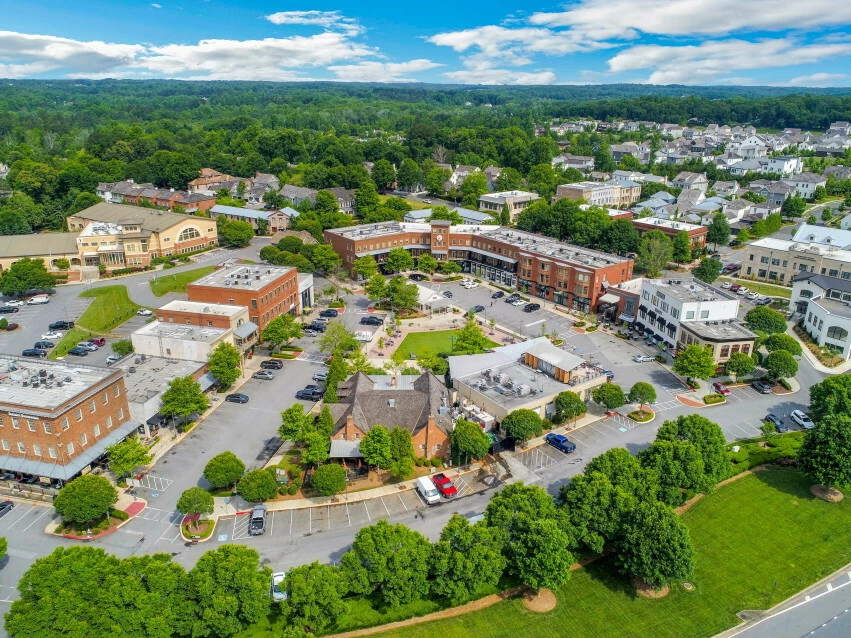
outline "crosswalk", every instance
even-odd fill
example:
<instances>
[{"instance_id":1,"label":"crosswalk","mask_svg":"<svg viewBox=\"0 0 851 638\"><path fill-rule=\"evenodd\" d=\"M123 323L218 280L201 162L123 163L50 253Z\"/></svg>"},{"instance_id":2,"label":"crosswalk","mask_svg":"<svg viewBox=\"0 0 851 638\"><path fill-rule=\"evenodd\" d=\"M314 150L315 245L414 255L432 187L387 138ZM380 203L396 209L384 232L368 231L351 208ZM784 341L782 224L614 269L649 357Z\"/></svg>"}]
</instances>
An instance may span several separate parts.
<instances>
[{"instance_id":1,"label":"crosswalk","mask_svg":"<svg viewBox=\"0 0 851 638\"><path fill-rule=\"evenodd\" d=\"M173 480L154 476L147 474L140 479L140 487L150 490L159 492L164 491L170 487L173 483Z\"/></svg>"},{"instance_id":2,"label":"crosswalk","mask_svg":"<svg viewBox=\"0 0 851 638\"><path fill-rule=\"evenodd\" d=\"M651 406L654 412L659 412L672 409L678 407L682 406L678 400L675 399L671 400L660 402L655 403Z\"/></svg>"}]
</instances>

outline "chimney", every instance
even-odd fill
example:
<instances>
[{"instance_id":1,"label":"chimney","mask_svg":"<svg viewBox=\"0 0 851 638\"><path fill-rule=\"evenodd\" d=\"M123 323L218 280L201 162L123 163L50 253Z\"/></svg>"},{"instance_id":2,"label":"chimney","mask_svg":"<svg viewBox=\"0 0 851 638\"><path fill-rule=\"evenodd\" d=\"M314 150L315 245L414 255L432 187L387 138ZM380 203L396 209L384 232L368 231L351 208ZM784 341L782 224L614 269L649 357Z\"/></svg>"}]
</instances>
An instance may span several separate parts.
<instances>
[{"instance_id":1,"label":"chimney","mask_svg":"<svg viewBox=\"0 0 851 638\"><path fill-rule=\"evenodd\" d=\"M398 388L398 377L397 375L393 375L390 380L390 387L394 388Z\"/></svg>"}]
</instances>

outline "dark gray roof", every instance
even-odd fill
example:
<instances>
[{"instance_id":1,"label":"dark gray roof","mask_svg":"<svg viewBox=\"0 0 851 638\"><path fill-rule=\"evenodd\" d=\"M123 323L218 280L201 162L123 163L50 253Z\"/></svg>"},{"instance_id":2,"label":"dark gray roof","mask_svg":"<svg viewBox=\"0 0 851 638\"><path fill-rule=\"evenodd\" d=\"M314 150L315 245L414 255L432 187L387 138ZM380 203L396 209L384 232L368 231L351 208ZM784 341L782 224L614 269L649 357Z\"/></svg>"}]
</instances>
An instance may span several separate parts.
<instances>
[{"instance_id":1,"label":"dark gray roof","mask_svg":"<svg viewBox=\"0 0 851 638\"><path fill-rule=\"evenodd\" d=\"M843 292L851 292L851 280L843 279L815 273L801 272L793 278L793 282L802 281L807 280L825 290L837 290Z\"/></svg>"}]
</instances>

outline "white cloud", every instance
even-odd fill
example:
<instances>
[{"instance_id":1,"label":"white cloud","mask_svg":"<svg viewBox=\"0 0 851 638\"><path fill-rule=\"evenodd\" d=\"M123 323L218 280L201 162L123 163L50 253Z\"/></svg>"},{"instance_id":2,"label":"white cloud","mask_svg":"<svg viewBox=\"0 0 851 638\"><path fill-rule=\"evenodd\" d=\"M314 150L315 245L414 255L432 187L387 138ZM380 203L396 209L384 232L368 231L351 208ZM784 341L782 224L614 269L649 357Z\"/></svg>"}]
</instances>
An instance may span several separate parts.
<instances>
[{"instance_id":1,"label":"white cloud","mask_svg":"<svg viewBox=\"0 0 851 638\"><path fill-rule=\"evenodd\" d=\"M0 31L0 60L11 61L7 64L0 64L0 75L7 77L21 77L43 73L65 68L82 68L95 73L118 67L130 65L144 50L143 45L107 43L102 41L81 41L46 35L33 35L7 31Z\"/></svg>"},{"instance_id":2,"label":"white cloud","mask_svg":"<svg viewBox=\"0 0 851 638\"><path fill-rule=\"evenodd\" d=\"M157 3L153 3L152 2L151 7L158 9L161 9L162 7L163 6Z\"/></svg>"},{"instance_id":3,"label":"white cloud","mask_svg":"<svg viewBox=\"0 0 851 638\"><path fill-rule=\"evenodd\" d=\"M720 35L744 30L753 31L773 31L843 25L851 22L851 3L832 0L810 0L794 2L786 0L582 0L560 12L534 13L529 19L530 24L554 27L567 27L584 39L593 40L635 38L639 32L658 35L681 36Z\"/></svg>"},{"instance_id":4,"label":"white cloud","mask_svg":"<svg viewBox=\"0 0 851 638\"><path fill-rule=\"evenodd\" d=\"M328 66L328 70L336 74L339 80L357 82L404 82L415 81L414 78L406 77L407 74L429 70L443 65L424 59L418 59L399 63L388 63L373 61L364 62L353 65Z\"/></svg>"},{"instance_id":5,"label":"white cloud","mask_svg":"<svg viewBox=\"0 0 851 638\"><path fill-rule=\"evenodd\" d=\"M783 67L793 64L812 64L837 56L851 54L851 43L819 44L802 45L793 39L777 39L754 42L732 39L728 40L715 40L692 46L641 45L630 48L614 56L607 62L610 72L618 73L647 69L654 69L644 82L655 84L689 84L696 85L714 82L729 75L730 71Z\"/></svg>"},{"instance_id":6,"label":"white cloud","mask_svg":"<svg viewBox=\"0 0 851 638\"><path fill-rule=\"evenodd\" d=\"M788 86L815 87L827 87L841 85L847 85L848 76L844 74L828 73L822 72L804 76L795 77L788 81Z\"/></svg>"},{"instance_id":7,"label":"white cloud","mask_svg":"<svg viewBox=\"0 0 851 638\"><path fill-rule=\"evenodd\" d=\"M306 10L308 11L286 11L278 12L265 16L267 20L277 25L287 24L292 25L311 25L318 26L328 29L336 29L341 30L351 35L362 33L363 29L356 19L345 17L337 11Z\"/></svg>"},{"instance_id":8,"label":"white cloud","mask_svg":"<svg viewBox=\"0 0 851 638\"><path fill-rule=\"evenodd\" d=\"M551 71L527 72L518 72L513 70L492 68L490 69L471 69L444 73L443 76L453 81L466 84L499 85L549 85L557 82L557 75Z\"/></svg>"}]
</instances>

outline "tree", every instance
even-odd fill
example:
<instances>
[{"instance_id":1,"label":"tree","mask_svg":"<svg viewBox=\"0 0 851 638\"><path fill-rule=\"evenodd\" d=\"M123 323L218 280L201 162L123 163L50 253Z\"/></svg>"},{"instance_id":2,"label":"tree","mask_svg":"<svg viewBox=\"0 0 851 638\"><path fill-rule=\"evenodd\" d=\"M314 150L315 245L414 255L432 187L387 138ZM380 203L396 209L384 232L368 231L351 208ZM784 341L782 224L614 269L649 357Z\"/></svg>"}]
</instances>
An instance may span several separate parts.
<instances>
[{"instance_id":1,"label":"tree","mask_svg":"<svg viewBox=\"0 0 851 638\"><path fill-rule=\"evenodd\" d=\"M346 484L346 471L342 466L335 463L319 466L312 476L311 483L321 496L333 496L345 490Z\"/></svg>"},{"instance_id":2,"label":"tree","mask_svg":"<svg viewBox=\"0 0 851 638\"><path fill-rule=\"evenodd\" d=\"M757 306L748 311L745 316L745 322L751 330L757 330L765 332L769 335L777 333L784 333L786 330L786 322L784 317L781 313L766 306Z\"/></svg>"},{"instance_id":3,"label":"tree","mask_svg":"<svg viewBox=\"0 0 851 638\"><path fill-rule=\"evenodd\" d=\"M453 344L453 349L459 353L472 354L482 353L486 349L492 345L491 341L485 335L483 330L477 323L475 319L471 318L465 322L464 327L459 330Z\"/></svg>"},{"instance_id":4,"label":"tree","mask_svg":"<svg viewBox=\"0 0 851 638\"><path fill-rule=\"evenodd\" d=\"M438 261L428 253L424 253L419 257L417 261L417 265L418 269L425 272L432 273L437 269L438 265Z\"/></svg>"},{"instance_id":5,"label":"tree","mask_svg":"<svg viewBox=\"0 0 851 638\"><path fill-rule=\"evenodd\" d=\"M313 211L319 215L326 214L332 215L339 213L339 205L336 197L332 192L323 189L318 192L315 197L313 207Z\"/></svg>"},{"instance_id":6,"label":"tree","mask_svg":"<svg viewBox=\"0 0 851 638\"><path fill-rule=\"evenodd\" d=\"M347 329L345 325L339 321L330 321L327 325L326 331L322 335L317 341L318 346L320 351L326 353L333 353L338 351L344 353L359 347L359 343L355 337L353 332Z\"/></svg>"},{"instance_id":7,"label":"tree","mask_svg":"<svg viewBox=\"0 0 851 638\"><path fill-rule=\"evenodd\" d=\"M394 272L400 272L412 269L414 266L414 260L408 251L401 247L397 247L390 250L388 254L386 265L388 269Z\"/></svg>"},{"instance_id":8,"label":"tree","mask_svg":"<svg viewBox=\"0 0 851 638\"><path fill-rule=\"evenodd\" d=\"M639 459L628 452L625 448L612 448L592 459L585 468L585 475L590 476L593 472L598 472L606 476L614 487L618 487L642 500L655 500L658 487L657 480L653 473L644 468Z\"/></svg>"},{"instance_id":9,"label":"tree","mask_svg":"<svg viewBox=\"0 0 851 638\"><path fill-rule=\"evenodd\" d=\"M89 523L106 515L118 499L118 494L115 488L105 477L91 474L79 477L66 484L59 492L53 502L54 509L68 522Z\"/></svg>"},{"instance_id":10,"label":"tree","mask_svg":"<svg viewBox=\"0 0 851 638\"><path fill-rule=\"evenodd\" d=\"M329 407L328 405L324 405L316 422L316 431L324 436L324 437L329 438L333 433L335 423Z\"/></svg>"},{"instance_id":11,"label":"tree","mask_svg":"<svg viewBox=\"0 0 851 638\"><path fill-rule=\"evenodd\" d=\"M810 387L810 405L809 414L816 423L832 414L851 414L851 376L845 375L828 376L821 382Z\"/></svg>"},{"instance_id":12,"label":"tree","mask_svg":"<svg viewBox=\"0 0 851 638\"><path fill-rule=\"evenodd\" d=\"M673 242L673 249L672 258L678 263L683 263L687 261L691 261L691 240L687 231L683 230L675 235Z\"/></svg>"},{"instance_id":13,"label":"tree","mask_svg":"<svg viewBox=\"0 0 851 638\"><path fill-rule=\"evenodd\" d=\"M6 537L0 537L0 563L4 559L7 553L8 549L8 543Z\"/></svg>"},{"instance_id":14,"label":"tree","mask_svg":"<svg viewBox=\"0 0 851 638\"><path fill-rule=\"evenodd\" d=\"M827 192L825 187L821 185L815 187L813 194L813 201L820 202L824 200L827 196Z\"/></svg>"},{"instance_id":15,"label":"tree","mask_svg":"<svg viewBox=\"0 0 851 638\"><path fill-rule=\"evenodd\" d=\"M240 364L242 359L239 352L232 344L225 342L221 342L213 351L209 356L208 361L209 370L212 375L223 388L230 387L241 374Z\"/></svg>"},{"instance_id":16,"label":"tree","mask_svg":"<svg viewBox=\"0 0 851 638\"><path fill-rule=\"evenodd\" d=\"M207 491L202 488L196 486L188 489L183 492L177 502L176 506L178 510L185 515L196 514L200 517L193 521L193 526L197 531L199 522L201 516L212 514L214 510L214 500L212 495Z\"/></svg>"},{"instance_id":17,"label":"tree","mask_svg":"<svg viewBox=\"0 0 851 638\"><path fill-rule=\"evenodd\" d=\"M515 410L508 414L502 422L501 427L506 434L518 441L523 442L533 437L540 436L542 432L543 426L541 418L535 411L528 409Z\"/></svg>"},{"instance_id":18,"label":"tree","mask_svg":"<svg viewBox=\"0 0 851 638\"><path fill-rule=\"evenodd\" d=\"M288 620L299 628L307 627L311 632L321 632L333 624L347 612L348 605L341 599L346 592L345 582L336 568L315 562L293 568L288 571L284 580L283 588L287 595L287 603L290 614Z\"/></svg>"},{"instance_id":19,"label":"tree","mask_svg":"<svg viewBox=\"0 0 851 638\"><path fill-rule=\"evenodd\" d=\"M228 220L218 225L218 236L221 243L228 247L244 247L249 245L254 236L254 227L248 222L237 220Z\"/></svg>"},{"instance_id":20,"label":"tree","mask_svg":"<svg viewBox=\"0 0 851 638\"><path fill-rule=\"evenodd\" d=\"M755 369L756 365L752 357L743 353L733 353L725 364L725 372L728 374L734 374L739 377L749 374Z\"/></svg>"},{"instance_id":21,"label":"tree","mask_svg":"<svg viewBox=\"0 0 851 638\"><path fill-rule=\"evenodd\" d=\"M263 502L272 498L277 494L277 486L276 481L272 473L264 469L257 469L249 472L240 479L237 485L237 491L240 496L248 502L253 503Z\"/></svg>"},{"instance_id":22,"label":"tree","mask_svg":"<svg viewBox=\"0 0 851 638\"><path fill-rule=\"evenodd\" d=\"M23 295L30 291L53 290L56 280L54 276L48 273L43 259L36 259L24 258L16 261L7 269L5 269L0 277L0 292L8 296L18 296Z\"/></svg>"},{"instance_id":23,"label":"tree","mask_svg":"<svg viewBox=\"0 0 851 638\"><path fill-rule=\"evenodd\" d=\"M609 477L600 472L590 472L586 470L585 474L573 477L569 483L560 489L559 499L566 507L578 541L596 553L602 552L607 544L619 538L622 532L623 523L638 503L636 496L620 486L613 485Z\"/></svg>"},{"instance_id":24,"label":"tree","mask_svg":"<svg viewBox=\"0 0 851 638\"><path fill-rule=\"evenodd\" d=\"M736 236L736 240L740 244L744 244L750 240L750 234L747 228L741 228Z\"/></svg>"},{"instance_id":25,"label":"tree","mask_svg":"<svg viewBox=\"0 0 851 638\"><path fill-rule=\"evenodd\" d=\"M700 264L692 271L694 277L706 283L711 284L720 276L722 269L721 261L714 259L706 258L701 260Z\"/></svg>"},{"instance_id":26,"label":"tree","mask_svg":"<svg viewBox=\"0 0 851 638\"><path fill-rule=\"evenodd\" d=\"M728 478L730 470L730 464L726 454L726 440L723 432L718 424L702 416L695 414L681 415L674 421L665 421L657 432L656 440L676 441L681 440L688 441L696 447L703 459L704 471L707 477L705 487L710 490L718 483Z\"/></svg>"},{"instance_id":27,"label":"tree","mask_svg":"<svg viewBox=\"0 0 851 638\"><path fill-rule=\"evenodd\" d=\"M191 625L191 636L232 636L268 615L270 608L270 594L271 570L265 566L260 568L259 553L250 547L227 544L203 554L188 575L187 595L195 612Z\"/></svg>"},{"instance_id":28,"label":"tree","mask_svg":"<svg viewBox=\"0 0 851 638\"><path fill-rule=\"evenodd\" d=\"M396 181L396 175L392 164L387 159L380 159L373 164L371 175L372 180L379 191L384 193L392 183Z\"/></svg>"},{"instance_id":29,"label":"tree","mask_svg":"<svg viewBox=\"0 0 851 638\"><path fill-rule=\"evenodd\" d=\"M148 448L141 443L136 436L128 436L127 438L107 448L109 462L109 466L114 475L120 479L134 471L137 467L146 466L151 463L152 457L148 452Z\"/></svg>"},{"instance_id":30,"label":"tree","mask_svg":"<svg viewBox=\"0 0 851 638\"><path fill-rule=\"evenodd\" d=\"M113 352L119 356L123 357L128 355L132 353L134 349L131 339L120 339L115 341L111 344L111 348Z\"/></svg>"},{"instance_id":31,"label":"tree","mask_svg":"<svg viewBox=\"0 0 851 638\"><path fill-rule=\"evenodd\" d=\"M463 220L459 213L455 210L451 210L444 206L438 206L433 209L431 214L427 219L427 221L442 220L447 220L451 222L451 225L463 224Z\"/></svg>"},{"instance_id":32,"label":"tree","mask_svg":"<svg viewBox=\"0 0 851 638\"><path fill-rule=\"evenodd\" d=\"M795 356L802 356L802 348L799 342L792 336L784 333L776 333L769 336L763 343L769 353L777 351L785 351Z\"/></svg>"},{"instance_id":33,"label":"tree","mask_svg":"<svg viewBox=\"0 0 851 638\"><path fill-rule=\"evenodd\" d=\"M379 467L389 468L392 461L391 450L391 441L390 434L386 428L380 425L374 425L364 436L360 444L360 449L364 460L367 464Z\"/></svg>"},{"instance_id":34,"label":"tree","mask_svg":"<svg viewBox=\"0 0 851 638\"><path fill-rule=\"evenodd\" d=\"M343 555L340 562L341 576L351 592L369 596L374 595L384 604L394 609L417 598L425 599L429 590L428 574L432 548L430 542L421 534L401 524L392 525L381 519L377 524L363 528L356 534L350 551Z\"/></svg>"},{"instance_id":35,"label":"tree","mask_svg":"<svg viewBox=\"0 0 851 638\"><path fill-rule=\"evenodd\" d=\"M781 208L781 212L784 217L788 217L797 218L802 216L806 210L806 203L802 197L794 196L785 200Z\"/></svg>"},{"instance_id":36,"label":"tree","mask_svg":"<svg viewBox=\"0 0 851 638\"><path fill-rule=\"evenodd\" d=\"M380 300L385 299L388 295L388 285L384 276L380 274L376 273L367 281L364 287L367 297L371 300Z\"/></svg>"},{"instance_id":37,"label":"tree","mask_svg":"<svg viewBox=\"0 0 851 638\"><path fill-rule=\"evenodd\" d=\"M836 484L841 486L851 484L851 418L846 414L827 414L817 421L814 428L807 433L797 457L798 462L803 470L814 480L828 488L833 488Z\"/></svg>"},{"instance_id":38,"label":"tree","mask_svg":"<svg viewBox=\"0 0 851 638\"><path fill-rule=\"evenodd\" d=\"M658 591L673 580L685 580L693 574L696 560L688 529L672 509L659 502L640 502L625 526L622 540L618 543L617 560L623 572L639 579Z\"/></svg>"},{"instance_id":39,"label":"tree","mask_svg":"<svg viewBox=\"0 0 851 638\"><path fill-rule=\"evenodd\" d=\"M354 204L355 210L359 217L363 217L369 213L373 212L379 208L381 203L375 184L372 182L365 182L355 191L354 200Z\"/></svg>"},{"instance_id":40,"label":"tree","mask_svg":"<svg viewBox=\"0 0 851 638\"><path fill-rule=\"evenodd\" d=\"M457 262L451 261L443 261L440 266L440 271L445 275L452 275L457 273L462 270L461 266Z\"/></svg>"},{"instance_id":41,"label":"tree","mask_svg":"<svg viewBox=\"0 0 851 638\"><path fill-rule=\"evenodd\" d=\"M712 242L717 251L718 244L727 245L731 235L731 228L725 215L719 212L714 215L710 224L707 230L707 241Z\"/></svg>"},{"instance_id":42,"label":"tree","mask_svg":"<svg viewBox=\"0 0 851 638\"><path fill-rule=\"evenodd\" d=\"M638 249L640 242L640 238L638 232L630 219L616 219L605 228L600 239L600 247L604 250L621 255L623 255L634 252Z\"/></svg>"},{"instance_id":43,"label":"tree","mask_svg":"<svg viewBox=\"0 0 851 638\"><path fill-rule=\"evenodd\" d=\"M280 210L286 206L287 200L277 190L269 190L263 194L262 199L265 205L265 208L275 210Z\"/></svg>"},{"instance_id":44,"label":"tree","mask_svg":"<svg viewBox=\"0 0 851 638\"><path fill-rule=\"evenodd\" d=\"M300 403L296 403L281 413L282 417L282 424L279 428L278 432L282 440L289 440L295 443L301 443L312 429L312 418L304 412L304 405Z\"/></svg>"},{"instance_id":45,"label":"tree","mask_svg":"<svg viewBox=\"0 0 851 638\"><path fill-rule=\"evenodd\" d=\"M768 355L763 362L763 366L771 378L776 379L787 379L796 376L798 369L798 364L791 353L785 350L776 350Z\"/></svg>"},{"instance_id":46,"label":"tree","mask_svg":"<svg viewBox=\"0 0 851 638\"><path fill-rule=\"evenodd\" d=\"M161 398L160 414L168 418L180 417L185 418L193 414L199 414L204 412L209 408L210 402L206 395L201 389L200 384L190 376L173 378Z\"/></svg>"},{"instance_id":47,"label":"tree","mask_svg":"<svg viewBox=\"0 0 851 638\"><path fill-rule=\"evenodd\" d=\"M411 434L409 430L395 426L390 432L391 475L396 479L403 479L408 477L413 472L414 450L411 438Z\"/></svg>"},{"instance_id":48,"label":"tree","mask_svg":"<svg viewBox=\"0 0 851 638\"><path fill-rule=\"evenodd\" d=\"M477 206L479 197L489 192L487 178L483 172L478 171L472 173L466 177L460 187L460 191L463 196L462 202L466 206Z\"/></svg>"},{"instance_id":49,"label":"tree","mask_svg":"<svg viewBox=\"0 0 851 638\"><path fill-rule=\"evenodd\" d=\"M354 260L352 271L359 275L364 279L370 279L378 273L378 267L373 255L365 255Z\"/></svg>"},{"instance_id":50,"label":"tree","mask_svg":"<svg viewBox=\"0 0 851 638\"><path fill-rule=\"evenodd\" d=\"M523 179L521 174L517 169L510 167L504 167L502 169L494 182L494 189L499 192L501 192L520 189Z\"/></svg>"},{"instance_id":51,"label":"tree","mask_svg":"<svg viewBox=\"0 0 851 638\"><path fill-rule=\"evenodd\" d=\"M58 258L55 263L55 267L60 270L68 270L70 267L70 260L63 258Z\"/></svg>"},{"instance_id":52,"label":"tree","mask_svg":"<svg viewBox=\"0 0 851 638\"><path fill-rule=\"evenodd\" d=\"M419 298L419 293L417 285L413 283L408 283L402 276L395 276L389 282L386 295L395 311L405 310L409 310L413 308L417 305Z\"/></svg>"},{"instance_id":53,"label":"tree","mask_svg":"<svg viewBox=\"0 0 851 638\"><path fill-rule=\"evenodd\" d=\"M639 245L637 266L651 277L657 277L672 259L673 253L673 245L670 239L657 229L644 234Z\"/></svg>"},{"instance_id":54,"label":"tree","mask_svg":"<svg viewBox=\"0 0 851 638\"><path fill-rule=\"evenodd\" d=\"M607 411L612 411L626 404L626 397L622 389L619 385L611 383L606 383L593 389L592 394L592 399L597 403L605 407Z\"/></svg>"},{"instance_id":55,"label":"tree","mask_svg":"<svg viewBox=\"0 0 851 638\"><path fill-rule=\"evenodd\" d=\"M463 419L458 419L450 436L453 463L457 465L484 458L488 453L491 443L490 439L479 424Z\"/></svg>"},{"instance_id":56,"label":"tree","mask_svg":"<svg viewBox=\"0 0 851 638\"><path fill-rule=\"evenodd\" d=\"M714 374L716 367L711 348L704 348L697 344L689 344L685 349L681 349L675 358L672 368L675 373L686 377L689 382L695 379L707 379Z\"/></svg>"},{"instance_id":57,"label":"tree","mask_svg":"<svg viewBox=\"0 0 851 638\"><path fill-rule=\"evenodd\" d=\"M639 459L644 467L655 473L658 483L658 499L672 506L678 506L682 503L685 491L692 490L703 492L711 491L712 485L706 474L703 459L697 447L688 440L657 440L639 453Z\"/></svg>"},{"instance_id":58,"label":"tree","mask_svg":"<svg viewBox=\"0 0 851 638\"><path fill-rule=\"evenodd\" d=\"M317 465L328 459L330 444L329 437L317 431L309 431L304 438L304 447L301 459L303 464L312 465Z\"/></svg>"},{"instance_id":59,"label":"tree","mask_svg":"<svg viewBox=\"0 0 851 638\"><path fill-rule=\"evenodd\" d=\"M511 215L510 210L507 204L503 204L500 214L499 220L500 224L506 226L511 224Z\"/></svg>"},{"instance_id":60,"label":"tree","mask_svg":"<svg viewBox=\"0 0 851 638\"><path fill-rule=\"evenodd\" d=\"M234 486L244 474L246 467L244 463L231 451L225 451L211 458L207 463L204 469L203 474L204 478L215 488L219 489Z\"/></svg>"},{"instance_id":61,"label":"tree","mask_svg":"<svg viewBox=\"0 0 851 638\"><path fill-rule=\"evenodd\" d=\"M447 598L455 605L474 596L485 587L496 585L505 568L506 562L490 529L481 522L471 526L469 520L455 513L450 519L442 531L439 542L434 545L431 557L432 594Z\"/></svg>"},{"instance_id":62,"label":"tree","mask_svg":"<svg viewBox=\"0 0 851 638\"><path fill-rule=\"evenodd\" d=\"M645 405L649 405L655 402L657 398L657 394L653 386L647 382L636 382L631 388L629 392L628 398L630 402L638 403L640 407Z\"/></svg>"},{"instance_id":63,"label":"tree","mask_svg":"<svg viewBox=\"0 0 851 638\"><path fill-rule=\"evenodd\" d=\"M442 195L445 191L445 185L451 176L451 171L447 169L437 167L430 170L426 177L426 188L431 195Z\"/></svg>"},{"instance_id":64,"label":"tree","mask_svg":"<svg viewBox=\"0 0 851 638\"><path fill-rule=\"evenodd\" d=\"M555 411L555 421L561 423L565 421L574 420L587 413L587 407L585 403L577 393L570 391L563 391L557 395L554 401Z\"/></svg>"},{"instance_id":65,"label":"tree","mask_svg":"<svg viewBox=\"0 0 851 638\"><path fill-rule=\"evenodd\" d=\"M271 347L279 346L293 339L299 338L303 335L302 324L296 321L292 315L286 313L277 316L269 322L263 330L261 334L264 341L269 343Z\"/></svg>"},{"instance_id":66,"label":"tree","mask_svg":"<svg viewBox=\"0 0 851 638\"><path fill-rule=\"evenodd\" d=\"M413 159L405 158L401 163L397 172L397 182L399 188L411 190L422 184L424 178L422 172L417 164Z\"/></svg>"},{"instance_id":67,"label":"tree","mask_svg":"<svg viewBox=\"0 0 851 638\"><path fill-rule=\"evenodd\" d=\"M310 259L317 269L323 272L328 273L332 271L336 268L342 265L342 260L330 244L321 244L316 246Z\"/></svg>"}]
</instances>

